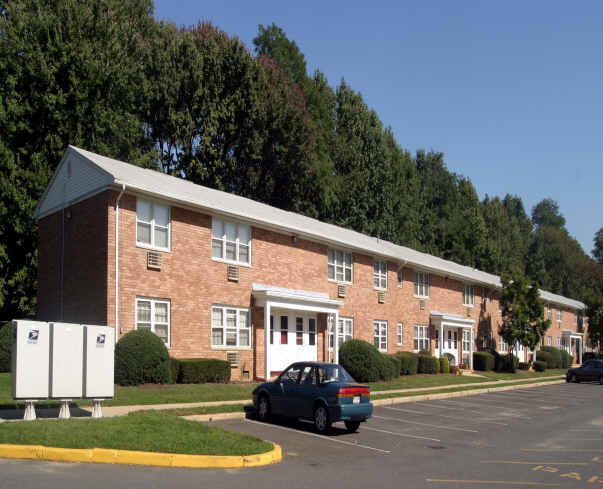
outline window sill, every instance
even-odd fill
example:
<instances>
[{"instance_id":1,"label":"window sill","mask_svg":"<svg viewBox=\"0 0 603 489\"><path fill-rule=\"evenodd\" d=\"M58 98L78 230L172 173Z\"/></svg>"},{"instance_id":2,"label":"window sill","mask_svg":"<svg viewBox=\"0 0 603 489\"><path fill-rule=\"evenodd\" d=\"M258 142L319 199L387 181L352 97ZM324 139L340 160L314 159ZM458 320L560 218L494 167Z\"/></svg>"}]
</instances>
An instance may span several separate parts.
<instances>
[{"instance_id":1,"label":"window sill","mask_svg":"<svg viewBox=\"0 0 603 489\"><path fill-rule=\"evenodd\" d=\"M387 287L385 288L374 287L374 290L380 292L387 292Z\"/></svg>"},{"instance_id":2,"label":"window sill","mask_svg":"<svg viewBox=\"0 0 603 489\"><path fill-rule=\"evenodd\" d=\"M142 243L137 242L135 247L151 251L156 251L166 253L171 253L171 249L169 248L154 247L154 246Z\"/></svg>"},{"instance_id":3,"label":"window sill","mask_svg":"<svg viewBox=\"0 0 603 489\"><path fill-rule=\"evenodd\" d=\"M429 299L429 296L422 296L414 295L414 299L415 298L423 300Z\"/></svg>"},{"instance_id":4,"label":"window sill","mask_svg":"<svg viewBox=\"0 0 603 489\"><path fill-rule=\"evenodd\" d=\"M468 304L464 303L462 304L464 307L468 307L473 308L475 307L474 304Z\"/></svg>"},{"instance_id":5,"label":"window sill","mask_svg":"<svg viewBox=\"0 0 603 489\"><path fill-rule=\"evenodd\" d=\"M328 279L328 282L335 283L338 285L342 285L351 286L353 285L353 282L338 281L333 279Z\"/></svg>"},{"instance_id":6,"label":"window sill","mask_svg":"<svg viewBox=\"0 0 603 489\"><path fill-rule=\"evenodd\" d=\"M212 350L223 351L231 351L235 350L236 351L249 351L253 348L250 346L218 346L212 345L211 348Z\"/></svg>"},{"instance_id":7,"label":"window sill","mask_svg":"<svg viewBox=\"0 0 603 489\"><path fill-rule=\"evenodd\" d=\"M216 262L223 263L230 265L242 266L244 267L251 268L251 264L242 262L238 262L224 259L218 258L212 256L212 260Z\"/></svg>"}]
</instances>

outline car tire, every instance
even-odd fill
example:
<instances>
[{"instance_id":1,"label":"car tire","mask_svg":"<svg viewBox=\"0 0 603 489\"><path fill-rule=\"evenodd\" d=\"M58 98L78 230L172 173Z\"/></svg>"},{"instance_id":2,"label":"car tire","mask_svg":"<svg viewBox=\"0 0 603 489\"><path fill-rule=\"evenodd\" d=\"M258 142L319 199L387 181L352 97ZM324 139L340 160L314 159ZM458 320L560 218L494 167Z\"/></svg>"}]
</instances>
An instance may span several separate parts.
<instances>
[{"instance_id":1,"label":"car tire","mask_svg":"<svg viewBox=\"0 0 603 489\"><path fill-rule=\"evenodd\" d=\"M316 431L322 434L326 433L330 430L331 422L329 418L329 414L327 409L324 405L320 404L315 408L314 413L314 424Z\"/></svg>"},{"instance_id":2,"label":"car tire","mask_svg":"<svg viewBox=\"0 0 603 489\"><path fill-rule=\"evenodd\" d=\"M571 377L571 382L575 383L579 383L579 380L577 376L575 375L577 374L572 374Z\"/></svg>"},{"instance_id":3,"label":"car tire","mask_svg":"<svg viewBox=\"0 0 603 489\"><path fill-rule=\"evenodd\" d=\"M351 433L356 432L358 429L360 425L360 422L358 421L345 421L344 423L347 431Z\"/></svg>"},{"instance_id":4,"label":"car tire","mask_svg":"<svg viewBox=\"0 0 603 489\"><path fill-rule=\"evenodd\" d=\"M600 384L603 385L603 377L602 375L599 379Z\"/></svg>"},{"instance_id":5,"label":"car tire","mask_svg":"<svg viewBox=\"0 0 603 489\"><path fill-rule=\"evenodd\" d=\"M265 421L269 420L271 413L271 409L270 402L267 395L262 394L258 401L258 406L257 413L259 421Z\"/></svg>"}]
</instances>

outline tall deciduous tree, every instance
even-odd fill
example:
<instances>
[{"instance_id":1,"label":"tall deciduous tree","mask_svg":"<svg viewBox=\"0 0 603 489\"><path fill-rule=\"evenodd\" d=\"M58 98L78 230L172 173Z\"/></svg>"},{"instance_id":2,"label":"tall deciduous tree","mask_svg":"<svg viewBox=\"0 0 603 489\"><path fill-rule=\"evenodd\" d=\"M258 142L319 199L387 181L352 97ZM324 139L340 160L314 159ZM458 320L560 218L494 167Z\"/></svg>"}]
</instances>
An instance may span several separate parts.
<instances>
[{"instance_id":1,"label":"tall deciduous tree","mask_svg":"<svg viewBox=\"0 0 603 489\"><path fill-rule=\"evenodd\" d=\"M558 203L552 199L548 198L538 203L532 210L532 221L535 226L548 226L562 229L565 225L565 218L560 214Z\"/></svg>"},{"instance_id":2,"label":"tall deciduous tree","mask_svg":"<svg viewBox=\"0 0 603 489\"><path fill-rule=\"evenodd\" d=\"M603 297L594 294L586 300L587 307L586 314L588 318L588 338L593 348L600 349L603 339Z\"/></svg>"},{"instance_id":3,"label":"tall deciduous tree","mask_svg":"<svg viewBox=\"0 0 603 489\"><path fill-rule=\"evenodd\" d=\"M599 265L603 265L603 226L597 232L594 237L594 247L592 251L593 256Z\"/></svg>"}]
</instances>

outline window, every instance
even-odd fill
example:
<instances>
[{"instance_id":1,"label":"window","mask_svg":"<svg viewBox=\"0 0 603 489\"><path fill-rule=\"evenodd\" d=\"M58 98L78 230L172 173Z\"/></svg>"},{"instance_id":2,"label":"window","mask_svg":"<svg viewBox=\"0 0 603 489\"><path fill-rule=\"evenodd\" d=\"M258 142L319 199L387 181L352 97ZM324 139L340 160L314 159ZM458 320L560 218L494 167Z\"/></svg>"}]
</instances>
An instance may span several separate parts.
<instances>
[{"instance_id":1,"label":"window","mask_svg":"<svg viewBox=\"0 0 603 489\"><path fill-rule=\"evenodd\" d=\"M169 207L145 200L137 199L137 224L136 239L137 245L140 245L165 250L169 250L170 236L170 211Z\"/></svg>"},{"instance_id":2,"label":"window","mask_svg":"<svg viewBox=\"0 0 603 489\"><path fill-rule=\"evenodd\" d=\"M312 346L316 345L316 321L314 318L310 318L308 321L309 335L309 345Z\"/></svg>"},{"instance_id":3,"label":"window","mask_svg":"<svg viewBox=\"0 0 603 489\"><path fill-rule=\"evenodd\" d=\"M578 312L575 312L574 315L574 324L577 325L578 325Z\"/></svg>"},{"instance_id":4,"label":"window","mask_svg":"<svg viewBox=\"0 0 603 489\"><path fill-rule=\"evenodd\" d=\"M296 317L296 345L303 345L303 318L301 317Z\"/></svg>"},{"instance_id":5,"label":"window","mask_svg":"<svg viewBox=\"0 0 603 489\"><path fill-rule=\"evenodd\" d=\"M353 280L353 269L352 254L344 251L332 249L328 249L328 279L334 281L347 283L351 284Z\"/></svg>"},{"instance_id":6,"label":"window","mask_svg":"<svg viewBox=\"0 0 603 489\"><path fill-rule=\"evenodd\" d=\"M280 344L283 345L288 344L288 316L281 316L280 319L281 340Z\"/></svg>"},{"instance_id":7,"label":"window","mask_svg":"<svg viewBox=\"0 0 603 489\"><path fill-rule=\"evenodd\" d=\"M470 351L471 347L470 342L471 344L471 331L464 329L463 328L462 335L462 349L464 353L466 353Z\"/></svg>"},{"instance_id":8,"label":"window","mask_svg":"<svg viewBox=\"0 0 603 489\"><path fill-rule=\"evenodd\" d=\"M546 341L547 346L552 346L552 336L547 336Z\"/></svg>"},{"instance_id":9,"label":"window","mask_svg":"<svg viewBox=\"0 0 603 489\"><path fill-rule=\"evenodd\" d=\"M170 340L170 301L162 299L142 298L136 298L136 329L147 329L151 331L161 338L165 344L169 346Z\"/></svg>"},{"instance_id":10,"label":"window","mask_svg":"<svg viewBox=\"0 0 603 489\"><path fill-rule=\"evenodd\" d=\"M421 298L429 298L429 274L426 272L415 271L414 284L414 295Z\"/></svg>"},{"instance_id":11,"label":"window","mask_svg":"<svg viewBox=\"0 0 603 489\"><path fill-rule=\"evenodd\" d=\"M435 347L437 351L439 348L439 329L436 328L435 331Z\"/></svg>"},{"instance_id":12,"label":"window","mask_svg":"<svg viewBox=\"0 0 603 489\"><path fill-rule=\"evenodd\" d=\"M375 260L374 263L374 287L377 289L387 289L387 262L383 261Z\"/></svg>"},{"instance_id":13,"label":"window","mask_svg":"<svg viewBox=\"0 0 603 489\"><path fill-rule=\"evenodd\" d=\"M498 342L498 351L501 352L506 352L507 350L507 346L506 342L503 337L499 335Z\"/></svg>"},{"instance_id":14,"label":"window","mask_svg":"<svg viewBox=\"0 0 603 489\"><path fill-rule=\"evenodd\" d=\"M557 307L557 321L560 322L562 321L562 311L561 307Z\"/></svg>"},{"instance_id":15,"label":"window","mask_svg":"<svg viewBox=\"0 0 603 489\"><path fill-rule=\"evenodd\" d=\"M430 351L429 338L429 326L425 325L414 325L414 350L417 351L425 350Z\"/></svg>"},{"instance_id":16,"label":"window","mask_svg":"<svg viewBox=\"0 0 603 489\"><path fill-rule=\"evenodd\" d=\"M551 320L552 318L552 310L550 302L546 307L547 309L547 320Z\"/></svg>"},{"instance_id":17,"label":"window","mask_svg":"<svg viewBox=\"0 0 603 489\"><path fill-rule=\"evenodd\" d=\"M397 343L399 346L403 345L403 323L398 323L397 326Z\"/></svg>"},{"instance_id":18,"label":"window","mask_svg":"<svg viewBox=\"0 0 603 489\"><path fill-rule=\"evenodd\" d=\"M473 307L474 305L474 290L472 285L464 285L463 288L463 305Z\"/></svg>"},{"instance_id":19,"label":"window","mask_svg":"<svg viewBox=\"0 0 603 489\"><path fill-rule=\"evenodd\" d=\"M338 330L339 347L341 347L341 344L346 341L353 338L353 318L339 317ZM334 331L333 327L334 321L334 316L330 315L328 318L329 347L329 349L333 349L334 343Z\"/></svg>"},{"instance_id":20,"label":"window","mask_svg":"<svg viewBox=\"0 0 603 489\"><path fill-rule=\"evenodd\" d=\"M447 339L448 349L458 349L458 333L459 332L455 331L454 332L449 329L448 330L447 335Z\"/></svg>"},{"instance_id":21,"label":"window","mask_svg":"<svg viewBox=\"0 0 603 489\"><path fill-rule=\"evenodd\" d=\"M559 336L559 338L557 338L557 348L560 349L562 348L562 340Z\"/></svg>"},{"instance_id":22,"label":"window","mask_svg":"<svg viewBox=\"0 0 603 489\"><path fill-rule=\"evenodd\" d=\"M279 380L284 384L292 385L297 384L303 367L299 365L293 365L286 370L280 375Z\"/></svg>"},{"instance_id":23,"label":"window","mask_svg":"<svg viewBox=\"0 0 603 489\"><path fill-rule=\"evenodd\" d=\"M387 321L377 321L379 320L373 322L374 328L374 345L381 351L387 351Z\"/></svg>"},{"instance_id":24,"label":"window","mask_svg":"<svg viewBox=\"0 0 603 489\"><path fill-rule=\"evenodd\" d=\"M212 306L212 316L211 341L213 347L235 347L246 348L251 346L251 330L249 313L249 309L225 306Z\"/></svg>"},{"instance_id":25,"label":"window","mask_svg":"<svg viewBox=\"0 0 603 489\"><path fill-rule=\"evenodd\" d=\"M403 287L404 274L404 270L402 268L397 271L397 277L398 287L401 288Z\"/></svg>"},{"instance_id":26,"label":"window","mask_svg":"<svg viewBox=\"0 0 603 489\"><path fill-rule=\"evenodd\" d=\"M251 228L247 225L237 224L216 218L212 218L212 258L228 262L247 265L251 265Z\"/></svg>"}]
</instances>

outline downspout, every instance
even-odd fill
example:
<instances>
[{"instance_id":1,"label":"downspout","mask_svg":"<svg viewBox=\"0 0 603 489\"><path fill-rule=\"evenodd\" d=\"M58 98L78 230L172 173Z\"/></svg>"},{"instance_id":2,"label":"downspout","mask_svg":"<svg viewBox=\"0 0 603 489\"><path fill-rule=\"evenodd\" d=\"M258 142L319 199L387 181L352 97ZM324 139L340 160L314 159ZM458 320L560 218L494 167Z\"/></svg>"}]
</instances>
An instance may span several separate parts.
<instances>
[{"instance_id":1,"label":"downspout","mask_svg":"<svg viewBox=\"0 0 603 489\"><path fill-rule=\"evenodd\" d=\"M126 189L126 185L122 183L122 187L115 203L115 338L115 342L117 343L119 332L119 203L122 196Z\"/></svg>"}]
</instances>

